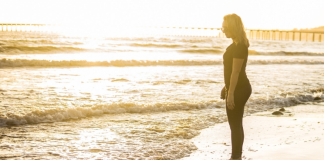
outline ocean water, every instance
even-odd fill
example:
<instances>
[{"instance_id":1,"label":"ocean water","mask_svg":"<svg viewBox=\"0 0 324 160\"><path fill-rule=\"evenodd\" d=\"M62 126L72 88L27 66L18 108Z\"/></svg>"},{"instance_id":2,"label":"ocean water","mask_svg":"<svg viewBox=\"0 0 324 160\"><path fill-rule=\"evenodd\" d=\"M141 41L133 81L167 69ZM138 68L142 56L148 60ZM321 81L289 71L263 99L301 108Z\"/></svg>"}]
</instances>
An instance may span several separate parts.
<instances>
[{"instance_id":1,"label":"ocean water","mask_svg":"<svg viewBox=\"0 0 324 160\"><path fill-rule=\"evenodd\" d=\"M222 54L231 43L230 39L207 37L136 36L130 37L119 37L91 36L85 37L39 32L0 32L0 158L61 159L175 159L187 156L197 148L187 140L198 135L200 130L215 124L226 121L225 104L219 97L220 91L224 85L223 77ZM247 71L253 90L251 97L246 106L245 115L274 108L285 107L310 102L316 97L323 97L324 61L324 42L250 40L249 57Z\"/></svg>"}]
</instances>

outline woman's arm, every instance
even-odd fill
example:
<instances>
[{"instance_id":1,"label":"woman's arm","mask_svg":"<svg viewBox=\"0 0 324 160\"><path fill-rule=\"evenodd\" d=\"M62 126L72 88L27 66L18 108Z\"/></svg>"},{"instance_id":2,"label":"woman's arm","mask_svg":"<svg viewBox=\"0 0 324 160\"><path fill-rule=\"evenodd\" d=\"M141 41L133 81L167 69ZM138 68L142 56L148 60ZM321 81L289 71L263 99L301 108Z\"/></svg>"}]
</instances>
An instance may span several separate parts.
<instances>
[{"instance_id":1,"label":"woman's arm","mask_svg":"<svg viewBox=\"0 0 324 160\"><path fill-rule=\"evenodd\" d=\"M239 75L240 72L244 61L244 59L233 58L233 63L231 76L230 81L230 87L228 92L227 105L229 109L234 109L234 93L237 83Z\"/></svg>"}]
</instances>

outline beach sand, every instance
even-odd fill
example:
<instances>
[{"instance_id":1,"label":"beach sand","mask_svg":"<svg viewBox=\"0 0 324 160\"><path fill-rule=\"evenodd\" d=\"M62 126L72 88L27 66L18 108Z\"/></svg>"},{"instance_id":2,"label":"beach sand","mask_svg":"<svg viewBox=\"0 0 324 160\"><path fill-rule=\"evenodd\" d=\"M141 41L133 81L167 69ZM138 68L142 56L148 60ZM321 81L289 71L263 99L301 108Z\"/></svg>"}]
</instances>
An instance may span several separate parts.
<instances>
[{"instance_id":1,"label":"beach sand","mask_svg":"<svg viewBox=\"0 0 324 160\"><path fill-rule=\"evenodd\" d=\"M276 110L270 110L266 112L258 113L248 116L243 119L245 135L245 140L243 148L243 154L242 159L249 160L320 160L324 159L324 152L321 150L324 145L324 103L310 102L309 103L292 107L287 107L284 115L278 116L273 116L271 113ZM188 157L183 158L182 160L225 159L229 159L231 151L230 131L228 121L202 130L200 135L190 140L199 148Z\"/></svg>"}]
</instances>

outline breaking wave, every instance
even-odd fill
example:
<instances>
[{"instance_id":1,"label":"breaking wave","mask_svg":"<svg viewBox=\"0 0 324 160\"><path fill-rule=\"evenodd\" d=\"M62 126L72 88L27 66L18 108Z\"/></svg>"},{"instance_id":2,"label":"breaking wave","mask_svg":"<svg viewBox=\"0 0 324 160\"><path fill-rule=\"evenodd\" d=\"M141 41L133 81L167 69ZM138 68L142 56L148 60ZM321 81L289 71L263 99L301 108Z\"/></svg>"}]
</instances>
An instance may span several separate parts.
<instances>
[{"instance_id":1,"label":"breaking wave","mask_svg":"<svg viewBox=\"0 0 324 160\"><path fill-rule=\"evenodd\" d=\"M182 45L172 44L162 44L146 43L134 43L130 44L130 46L141 47L151 47L166 48L176 48L183 47Z\"/></svg>"},{"instance_id":2,"label":"breaking wave","mask_svg":"<svg viewBox=\"0 0 324 160\"><path fill-rule=\"evenodd\" d=\"M302 52L296 52L278 51L271 51L266 52L262 51L249 50L249 55L254 55L271 56L324 56L324 53ZM210 48L192 48L188 49L183 49L177 50L178 52L187 53L204 54L222 54L226 51L224 49L218 48L220 49Z\"/></svg>"},{"instance_id":3,"label":"breaking wave","mask_svg":"<svg viewBox=\"0 0 324 160\"><path fill-rule=\"evenodd\" d=\"M133 67L140 66L192 66L215 65L222 65L223 63L222 59L216 60L123 60L101 61L97 61L75 60L65 60L61 61L47 60L25 59L0 59L0 67L94 67L96 66L101 67L130 67L135 66ZM248 61L249 65L284 64L307 64L311 65L320 64L324 64L324 59L252 59Z\"/></svg>"},{"instance_id":4,"label":"breaking wave","mask_svg":"<svg viewBox=\"0 0 324 160\"><path fill-rule=\"evenodd\" d=\"M42 54L65 53L92 52L105 52L109 53L113 52L117 53L122 52L142 52L151 51L154 55L154 48L158 48L163 50L163 52L176 52L180 53L201 54L211 54L220 55L224 53L226 49L219 46L211 47L207 47L203 45L194 44L190 45L186 44L159 43L147 43L113 44L105 44L99 45L93 48L83 48L86 46L76 45L80 42L72 42L75 44L63 45L65 46L47 44L43 45L19 45L19 43L12 43L16 45L2 45L0 41L0 54L5 54L9 55L14 54ZM299 52L277 51L265 51L249 50L249 55L253 55L272 56L324 56L324 53L316 52ZM138 48L141 47L141 49Z\"/></svg>"},{"instance_id":5,"label":"breaking wave","mask_svg":"<svg viewBox=\"0 0 324 160\"><path fill-rule=\"evenodd\" d=\"M77 119L94 116L99 116L105 114L137 113L143 113L164 112L178 110L207 109L205 108L225 108L224 101L219 101L213 100L215 101L192 103L185 102L179 103L162 103L148 104L126 103L96 104L90 107L86 106L73 107L69 108L59 108L44 110L35 110L31 112L24 115L11 113L0 114L0 126L17 125L31 124L44 123L64 121L72 119ZM248 108L251 113L256 112L263 111L266 109L268 109L291 106L314 100L314 95L302 93L297 93L292 96L273 97L272 99L250 99L247 104ZM323 92L324 88L319 88L317 89L309 90L308 93L317 92ZM320 98L320 100L324 98L323 93Z\"/></svg>"},{"instance_id":6,"label":"breaking wave","mask_svg":"<svg viewBox=\"0 0 324 160\"><path fill-rule=\"evenodd\" d=\"M36 47L28 46L1 46L0 49L0 55L1 53L10 54L28 54L53 53L63 52L65 53L76 52L89 51L89 49L80 48L76 47L64 47L46 46L34 46Z\"/></svg>"},{"instance_id":7,"label":"breaking wave","mask_svg":"<svg viewBox=\"0 0 324 160\"><path fill-rule=\"evenodd\" d=\"M258 55L275 56L324 56L324 53L320 53L306 52L292 52L282 51L270 52L266 52L251 50L249 50L249 55Z\"/></svg>"},{"instance_id":8,"label":"breaking wave","mask_svg":"<svg viewBox=\"0 0 324 160\"><path fill-rule=\"evenodd\" d=\"M217 49L207 48L205 49L189 49L177 50L180 52L186 53L190 53L205 54L220 54L224 53L224 50Z\"/></svg>"}]
</instances>

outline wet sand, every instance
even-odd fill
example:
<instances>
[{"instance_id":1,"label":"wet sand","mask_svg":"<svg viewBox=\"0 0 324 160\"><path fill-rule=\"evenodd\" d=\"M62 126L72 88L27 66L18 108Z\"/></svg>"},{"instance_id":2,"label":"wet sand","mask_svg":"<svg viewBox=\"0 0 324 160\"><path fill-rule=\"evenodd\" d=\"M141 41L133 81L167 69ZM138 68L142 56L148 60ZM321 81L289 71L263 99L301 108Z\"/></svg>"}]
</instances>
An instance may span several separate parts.
<instances>
[{"instance_id":1,"label":"wet sand","mask_svg":"<svg viewBox=\"0 0 324 160\"><path fill-rule=\"evenodd\" d=\"M283 116L273 116L271 113L276 110L270 110L266 112L257 113L250 116L245 117L243 121L245 133L245 140L243 148L243 160L271 160L275 159L292 160L303 160L307 159L312 160L318 160L323 159L324 155L322 148L324 145L324 103L316 103L309 102L309 103L292 107L287 107ZM199 148L189 156L182 159L182 160L225 159L229 159L231 151L230 130L227 122L224 122L203 130L199 136L195 137L190 140Z\"/></svg>"}]
</instances>

